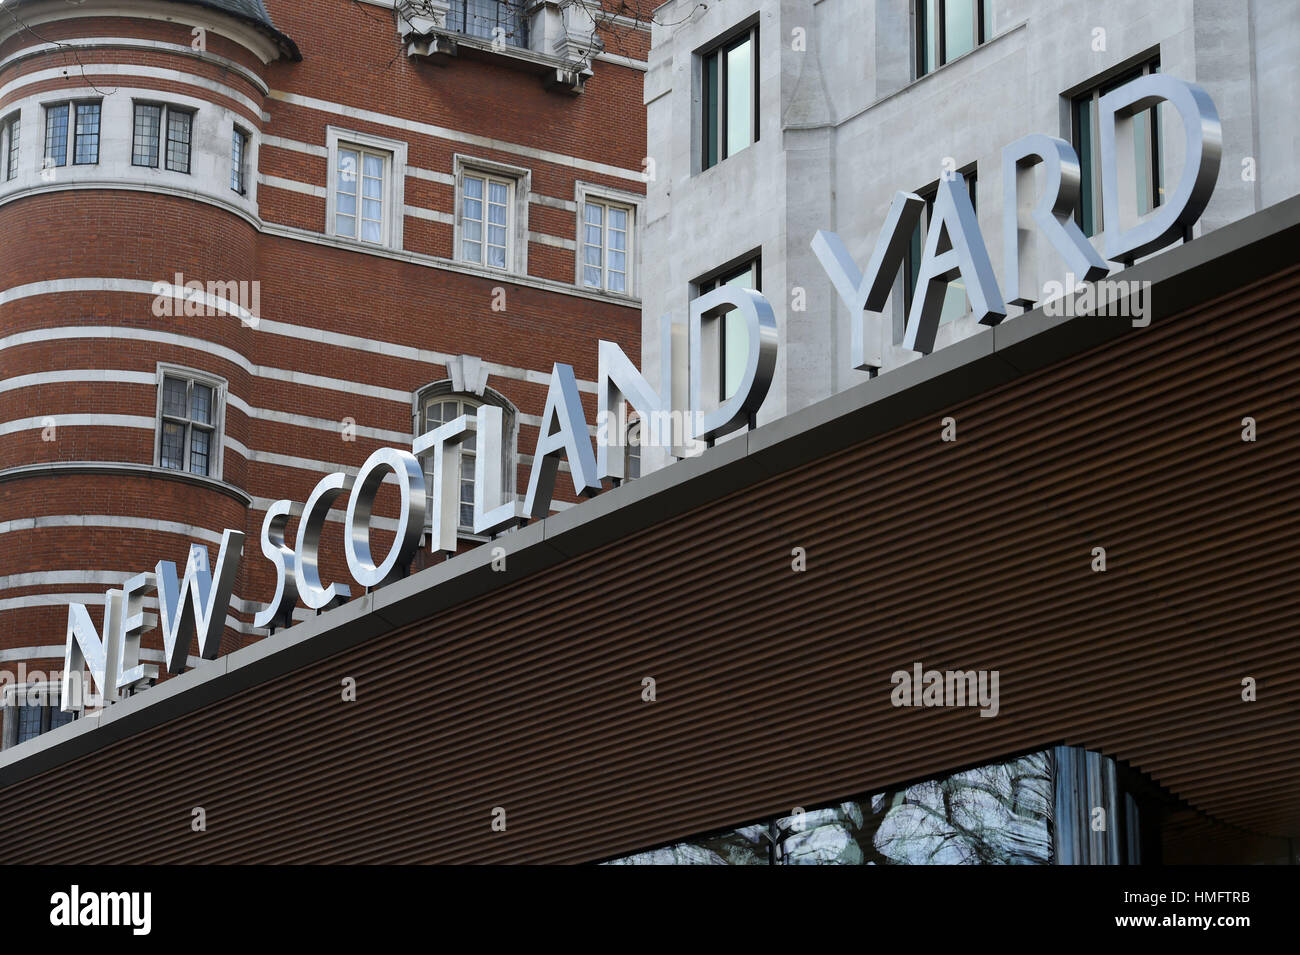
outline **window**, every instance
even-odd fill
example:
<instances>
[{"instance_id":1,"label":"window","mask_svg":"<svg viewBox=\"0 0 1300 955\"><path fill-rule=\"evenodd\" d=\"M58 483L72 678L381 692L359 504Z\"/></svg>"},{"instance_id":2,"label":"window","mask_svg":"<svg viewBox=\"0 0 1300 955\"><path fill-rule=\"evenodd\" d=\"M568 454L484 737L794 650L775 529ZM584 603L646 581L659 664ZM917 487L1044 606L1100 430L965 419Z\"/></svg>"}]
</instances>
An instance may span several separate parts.
<instances>
[{"instance_id":1,"label":"window","mask_svg":"<svg viewBox=\"0 0 1300 955\"><path fill-rule=\"evenodd\" d=\"M45 106L46 126L44 164L45 168L68 165L70 151L73 165L97 164L99 149L101 104L96 101L50 104ZM16 157L10 157L9 163L16 166Z\"/></svg>"},{"instance_id":2,"label":"window","mask_svg":"<svg viewBox=\"0 0 1300 955\"><path fill-rule=\"evenodd\" d=\"M524 48L528 48L528 20L524 13L525 3L521 0L450 0L446 21L448 30L495 41L498 37L507 45Z\"/></svg>"},{"instance_id":3,"label":"window","mask_svg":"<svg viewBox=\"0 0 1300 955\"><path fill-rule=\"evenodd\" d=\"M707 169L758 140L757 106L758 102L758 29L755 25L741 35L720 45L702 56L702 92L701 169Z\"/></svg>"},{"instance_id":4,"label":"window","mask_svg":"<svg viewBox=\"0 0 1300 955\"><path fill-rule=\"evenodd\" d=\"M462 415L474 415L484 402L476 397L455 392L449 382L442 382L428 387L417 397L419 433L424 433L454 420ZM474 519L474 492L476 448L476 435L469 435L459 446L459 532L472 535ZM510 437L514 424L514 410L502 400L489 402L503 406L503 449L502 462L503 476L502 487L513 493L514 484L511 464ZM430 456L424 459L426 469L426 483L432 488L434 458Z\"/></svg>"},{"instance_id":5,"label":"window","mask_svg":"<svg viewBox=\"0 0 1300 955\"><path fill-rule=\"evenodd\" d=\"M159 398L158 463L161 467L208 476L219 476L220 403L223 387L218 380L178 370L166 370L162 374Z\"/></svg>"},{"instance_id":6,"label":"window","mask_svg":"<svg viewBox=\"0 0 1300 955\"><path fill-rule=\"evenodd\" d=\"M583 202L583 286L619 293L630 293L629 270L630 240L634 219L634 211L630 206L586 198Z\"/></svg>"},{"instance_id":7,"label":"window","mask_svg":"<svg viewBox=\"0 0 1300 955\"><path fill-rule=\"evenodd\" d=\"M58 727L73 721L75 714L62 712L60 705L60 694L58 685L54 683L35 683L10 687L5 690L3 710L5 714L4 747L16 745L35 738Z\"/></svg>"},{"instance_id":8,"label":"window","mask_svg":"<svg viewBox=\"0 0 1300 955\"><path fill-rule=\"evenodd\" d=\"M236 126L232 138L231 171L231 189L240 195L245 195L247 191L246 182L246 158L249 139L248 134Z\"/></svg>"},{"instance_id":9,"label":"window","mask_svg":"<svg viewBox=\"0 0 1300 955\"><path fill-rule=\"evenodd\" d=\"M732 309L726 313L719 325L720 377L720 400L725 401L733 395L738 387L746 367L748 356L748 334L745 322L738 310ZM757 257L744 264L698 283L698 294L703 295L723 285L730 285L761 291L761 262Z\"/></svg>"},{"instance_id":10,"label":"window","mask_svg":"<svg viewBox=\"0 0 1300 955\"><path fill-rule=\"evenodd\" d=\"M348 238L358 238L364 242L382 243L385 233L385 217L384 188L388 162L388 154L342 145L337 152L337 180L335 214L335 234Z\"/></svg>"},{"instance_id":11,"label":"window","mask_svg":"<svg viewBox=\"0 0 1300 955\"><path fill-rule=\"evenodd\" d=\"M642 425L638 415L628 422L625 446L625 467L624 471L626 480L633 480L641 477L641 445Z\"/></svg>"},{"instance_id":12,"label":"window","mask_svg":"<svg viewBox=\"0 0 1300 955\"><path fill-rule=\"evenodd\" d=\"M1158 60L1153 59L1108 81L1072 98L1072 129L1074 144L1081 166L1081 198L1076 218L1085 235L1092 236L1103 230L1098 119L1100 97L1141 76L1159 72ZM1158 104L1132 118L1137 190L1137 213L1144 216L1163 202L1163 186L1161 180L1161 155L1159 131L1162 106Z\"/></svg>"},{"instance_id":13,"label":"window","mask_svg":"<svg viewBox=\"0 0 1300 955\"><path fill-rule=\"evenodd\" d=\"M937 183L923 190L918 190L917 194L925 200L925 210L911 237L906 259L906 267L904 273L904 316L909 314L915 293L920 264L938 187ZM964 280L959 277L950 281L939 320L941 324L958 318L971 310L965 291ZM972 206L976 206L976 172L974 166L960 171L965 179Z\"/></svg>"},{"instance_id":14,"label":"window","mask_svg":"<svg viewBox=\"0 0 1300 955\"><path fill-rule=\"evenodd\" d=\"M467 172L463 174L460 213L461 239L460 256L462 260L505 270L511 259L510 234L510 211L515 183L509 179L476 172Z\"/></svg>"},{"instance_id":15,"label":"window","mask_svg":"<svg viewBox=\"0 0 1300 955\"><path fill-rule=\"evenodd\" d=\"M132 165L157 168L162 157L167 170L187 174L191 172L191 149L194 111L168 105L136 102L134 106L134 119Z\"/></svg>"},{"instance_id":16,"label":"window","mask_svg":"<svg viewBox=\"0 0 1300 955\"><path fill-rule=\"evenodd\" d=\"M327 126L327 146L330 159L326 214L326 234L364 244L400 249L403 243L404 197L407 148L406 142Z\"/></svg>"},{"instance_id":17,"label":"window","mask_svg":"<svg viewBox=\"0 0 1300 955\"><path fill-rule=\"evenodd\" d=\"M6 181L14 179L17 175L19 158L20 132L20 113L15 112L0 122L0 156L4 161Z\"/></svg>"},{"instance_id":18,"label":"window","mask_svg":"<svg viewBox=\"0 0 1300 955\"><path fill-rule=\"evenodd\" d=\"M920 77L972 50L989 39L992 34L992 0L916 0L916 77Z\"/></svg>"}]
</instances>

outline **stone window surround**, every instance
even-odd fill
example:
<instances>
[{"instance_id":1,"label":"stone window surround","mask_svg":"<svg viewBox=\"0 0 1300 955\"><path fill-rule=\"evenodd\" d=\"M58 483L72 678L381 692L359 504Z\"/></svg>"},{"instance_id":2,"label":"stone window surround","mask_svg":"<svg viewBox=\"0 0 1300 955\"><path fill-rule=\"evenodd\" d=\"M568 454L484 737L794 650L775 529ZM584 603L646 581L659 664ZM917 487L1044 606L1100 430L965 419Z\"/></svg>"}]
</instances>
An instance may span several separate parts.
<instances>
[{"instance_id":1,"label":"stone window surround","mask_svg":"<svg viewBox=\"0 0 1300 955\"><path fill-rule=\"evenodd\" d=\"M327 178L325 235L343 242L365 246L375 246L398 250L403 249L404 229L404 190L407 165L408 145L406 141L362 133L331 125L326 127L326 139L328 170ZM383 242L371 243L361 239L337 235L335 218L338 186L338 151L341 144L388 154L385 171L384 195L385 209Z\"/></svg>"},{"instance_id":2,"label":"stone window surround","mask_svg":"<svg viewBox=\"0 0 1300 955\"><path fill-rule=\"evenodd\" d=\"M30 95L12 103L3 114L6 121L17 114L21 122L16 177L7 181L0 170L0 197L50 187L143 186L147 188L170 187L183 194L201 193L222 205L236 208L256 218L258 185L257 173L261 135L245 118L213 102L182 93L167 93L163 102L194 111L191 132L191 173L183 173L132 164L135 98L159 101L157 91L125 87L116 88L119 95L104 97L101 104L99 157L97 164L70 165L43 169L45 105L94 97L91 87L56 89ZM249 134L246 159L247 191L242 196L230 190L230 140L237 125Z\"/></svg>"},{"instance_id":3,"label":"stone window surround","mask_svg":"<svg viewBox=\"0 0 1300 955\"><path fill-rule=\"evenodd\" d=\"M527 275L528 257L528 214L531 192L531 169L457 153L453 155L454 190L454 216L452 260L471 265L476 265L496 274ZM506 267L502 270L477 263L466 263L462 256L462 215L464 188L464 177L467 172L471 174L484 174L512 180L514 184L508 207L510 219L507 223L508 242Z\"/></svg>"},{"instance_id":4,"label":"stone window surround","mask_svg":"<svg viewBox=\"0 0 1300 955\"><path fill-rule=\"evenodd\" d=\"M640 291L640 229L645 196L640 194L577 180L575 184L576 224L575 284L580 288L617 297L638 298ZM630 248L628 252L628 287L626 293L611 292L604 289L596 290L585 286L583 272L584 206L588 199L628 206L631 210L631 226L628 232Z\"/></svg>"},{"instance_id":5,"label":"stone window surround","mask_svg":"<svg viewBox=\"0 0 1300 955\"><path fill-rule=\"evenodd\" d=\"M193 380L213 388L213 437L208 474L195 476L222 480L224 464L225 417L228 383L223 377L191 367L162 362L158 362L156 368L156 400L152 463L154 467L161 467L161 431L164 378L168 376ZM191 474L188 458L184 470L166 469L178 473Z\"/></svg>"}]
</instances>

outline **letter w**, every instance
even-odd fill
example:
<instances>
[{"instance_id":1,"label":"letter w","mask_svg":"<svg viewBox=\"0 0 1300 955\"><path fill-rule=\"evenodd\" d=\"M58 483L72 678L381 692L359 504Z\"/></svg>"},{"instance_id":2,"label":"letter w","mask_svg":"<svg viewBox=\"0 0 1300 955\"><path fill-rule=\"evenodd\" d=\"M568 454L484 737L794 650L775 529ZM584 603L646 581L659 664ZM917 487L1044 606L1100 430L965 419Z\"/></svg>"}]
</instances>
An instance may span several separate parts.
<instances>
[{"instance_id":1,"label":"letter w","mask_svg":"<svg viewBox=\"0 0 1300 955\"><path fill-rule=\"evenodd\" d=\"M925 205L918 195L899 191L895 196L865 274L860 273L839 236L833 232L819 230L810 244L850 314L852 368L876 373L880 369L882 361L879 337L872 344L868 355L864 311L878 313L883 309Z\"/></svg>"},{"instance_id":2,"label":"letter w","mask_svg":"<svg viewBox=\"0 0 1300 955\"><path fill-rule=\"evenodd\" d=\"M203 659L211 660L217 657L233 585L243 548L244 533L227 528L223 534L214 577L209 570L208 551L204 545L191 544L183 582L178 585L176 566L171 561L158 561L155 570L159 602L160 621L168 670L173 673L184 672L190 644L197 632L199 653Z\"/></svg>"}]
</instances>

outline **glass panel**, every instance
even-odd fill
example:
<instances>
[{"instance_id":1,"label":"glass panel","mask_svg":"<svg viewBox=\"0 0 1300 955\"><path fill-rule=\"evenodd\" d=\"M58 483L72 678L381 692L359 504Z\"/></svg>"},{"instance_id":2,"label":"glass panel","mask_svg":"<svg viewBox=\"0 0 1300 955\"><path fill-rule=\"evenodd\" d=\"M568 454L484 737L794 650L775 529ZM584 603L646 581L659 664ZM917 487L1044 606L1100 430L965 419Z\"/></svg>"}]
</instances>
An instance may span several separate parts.
<instances>
[{"instance_id":1,"label":"glass panel","mask_svg":"<svg viewBox=\"0 0 1300 955\"><path fill-rule=\"evenodd\" d=\"M357 151L349 149L339 149L338 154L338 179L341 191L355 194L357 190L356 184L358 177L360 165L360 155Z\"/></svg>"},{"instance_id":2,"label":"glass panel","mask_svg":"<svg viewBox=\"0 0 1300 955\"><path fill-rule=\"evenodd\" d=\"M602 225L604 208L601 205L593 203L585 203L585 222L597 226Z\"/></svg>"},{"instance_id":3,"label":"glass panel","mask_svg":"<svg viewBox=\"0 0 1300 955\"><path fill-rule=\"evenodd\" d=\"M196 474L205 475L209 474L209 470L211 443L211 433L199 428L193 428L191 435L190 471Z\"/></svg>"},{"instance_id":4,"label":"glass panel","mask_svg":"<svg viewBox=\"0 0 1300 955\"><path fill-rule=\"evenodd\" d=\"M336 216L336 232L339 236L352 238L356 238L356 221L355 217L341 213Z\"/></svg>"},{"instance_id":5,"label":"glass panel","mask_svg":"<svg viewBox=\"0 0 1300 955\"><path fill-rule=\"evenodd\" d=\"M463 223L464 229L464 237L468 240L475 242L481 241L482 237L482 225L481 221L467 218Z\"/></svg>"},{"instance_id":6,"label":"glass panel","mask_svg":"<svg viewBox=\"0 0 1300 955\"><path fill-rule=\"evenodd\" d=\"M472 241L465 240L462 247L463 251L462 255L465 260L475 262L481 262L481 243Z\"/></svg>"},{"instance_id":7,"label":"glass panel","mask_svg":"<svg viewBox=\"0 0 1300 955\"><path fill-rule=\"evenodd\" d=\"M203 423L211 423L213 389L209 386L196 382L193 386L191 397L191 409L190 416L192 420Z\"/></svg>"},{"instance_id":8,"label":"glass panel","mask_svg":"<svg viewBox=\"0 0 1300 955\"><path fill-rule=\"evenodd\" d=\"M726 90L726 116L727 122L725 154L729 156L751 144L753 140L753 40L751 36L726 52L727 85Z\"/></svg>"},{"instance_id":9,"label":"glass panel","mask_svg":"<svg viewBox=\"0 0 1300 955\"><path fill-rule=\"evenodd\" d=\"M356 216L357 204L357 199L354 193L340 192L337 197L337 211L343 215L352 216Z\"/></svg>"},{"instance_id":10,"label":"glass panel","mask_svg":"<svg viewBox=\"0 0 1300 955\"><path fill-rule=\"evenodd\" d=\"M63 104L46 108L45 167L62 166L67 163L67 145L69 114L69 105Z\"/></svg>"},{"instance_id":11,"label":"glass panel","mask_svg":"<svg viewBox=\"0 0 1300 955\"><path fill-rule=\"evenodd\" d=\"M466 176L464 180L464 192L467 197L476 198L482 198L483 192L483 180L476 177Z\"/></svg>"},{"instance_id":12,"label":"glass panel","mask_svg":"<svg viewBox=\"0 0 1300 955\"><path fill-rule=\"evenodd\" d=\"M975 0L946 0L944 5L945 23L945 62L948 62L974 49L976 37Z\"/></svg>"},{"instance_id":13,"label":"glass panel","mask_svg":"<svg viewBox=\"0 0 1300 955\"><path fill-rule=\"evenodd\" d=\"M14 118L11 123L9 134L9 148L7 160L7 179L12 179L17 175L20 143L20 118Z\"/></svg>"},{"instance_id":14,"label":"glass panel","mask_svg":"<svg viewBox=\"0 0 1300 955\"><path fill-rule=\"evenodd\" d=\"M363 177L363 188L362 193L366 198L375 199L380 199L382 196L382 180L367 175Z\"/></svg>"},{"instance_id":15,"label":"glass panel","mask_svg":"<svg viewBox=\"0 0 1300 955\"><path fill-rule=\"evenodd\" d=\"M584 284L589 287L596 288L601 288L601 271L599 267L594 267L590 265L584 265Z\"/></svg>"},{"instance_id":16,"label":"glass panel","mask_svg":"<svg viewBox=\"0 0 1300 955\"><path fill-rule=\"evenodd\" d=\"M627 210L615 207L611 207L609 211L610 225L611 229L626 231L627 214Z\"/></svg>"},{"instance_id":17,"label":"glass panel","mask_svg":"<svg viewBox=\"0 0 1300 955\"><path fill-rule=\"evenodd\" d=\"M584 245L584 264L598 267L602 265L602 249L598 246Z\"/></svg>"},{"instance_id":18,"label":"glass panel","mask_svg":"<svg viewBox=\"0 0 1300 955\"><path fill-rule=\"evenodd\" d=\"M231 189L240 194L244 194L244 154L246 142L246 137L239 130L235 130L232 139L231 174Z\"/></svg>"},{"instance_id":19,"label":"glass panel","mask_svg":"<svg viewBox=\"0 0 1300 955\"><path fill-rule=\"evenodd\" d=\"M162 427L160 462L162 467L179 470L184 470L184 460L185 426L171 422L164 422Z\"/></svg>"},{"instance_id":20,"label":"glass panel","mask_svg":"<svg viewBox=\"0 0 1300 955\"><path fill-rule=\"evenodd\" d=\"M626 292L626 278L625 273L619 272L610 272L608 282L610 291L621 292Z\"/></svg>"},{"instance_id":21,"label":"glass panel","mask_svg":"<svg viewBox=\"0 0 1300 955\"><path fill-rule=\"evenodd\" d=\"M24 705L17 707L18 719L18 735L17 742L21 743L32 739L40 735L42 710L42 706Z\"/></svg>"},{"instance_id":22,"label":"glass panel","mask_svg":"<svg viewBox=\"0 0 1300 955\"><path fill-rule=\"evenodd\" d=\"M503 250L506 242L506 232L504 227L496 225L489 225L487 235L487 240L491 245L499 247Z\"/></svg>"},{"instance_id":23,"label":"glass panel","mask_svg":"<svg viewBox=\"0 0 1300 955\"><path fill-rule=\"evenodd\" d=\"M377 222L382 220L382 205L381 201L366 197L363 201L363 216Z\"/></svg>"},{"instance_id":24,"label":"glass panel","mask_svg":"<svg viewBox=\"0 0 1300 955\"><path fill-rule=\"evenodd\" d=\"M477 223L482 221L483 216L481 200L472 198L465 198L464 219L473 221Z\"/></svg>"},{"instance_id":25,"label":"glass panel","mask_svg":"<svg viewBox=\"0 0 1300 955\"><path fill-rule=\"evenodd\" d=\"M626 270L626 253L612 249L609 253L608 267L612 270L622 272Z\"/></svg>"},{"instance_id":26,"label":"glass panel","mask_svg":"<svg viewBox=\"0 0 1300 955\"><path fill-rule=\"evenodd\" d=\"M366 154L364 158L364 175L369 178L382 179L384 171L384 161L383 157L372 154Z\"/></svg>"},{"instance_id":27,"label":"glass panel","mask_svg":"<svg viewBox=\"0 0 1300 955\"><path fill-rule=\"evenodd\" d=\"M704 91L703 95L704 117L702 134L703 144L702 166L707 169L718 162L718 147L720 110L719 89L719 54L715 52L706 57L704 63Z\"/></svg>"},{"instance_id":28,"label":"glass panel","mask_svg":"<svg viewBox=\"0 0 1300 955\"><path fill-rule=\"evenodd\" d=\"M163 410L164 415L183 418L187 416L187 398L188 384L186 380L169 377L164 377Z\"/></svg>"},{"instance_id":29,"label":"glass panel","mask_svg":"<svg viewBox=\"0 0 1300 955\"><path fill-rule=\"evenodd\" d=\"M93 164L98 162L100 130L100 118L101 108L99 103L82 103L76 105L76 119L74 164Z\"/></svg>"},{"instance_id":30,"label":"glass panel","mask_svg":"<svg viewBox=\"0 0 1300 955\"><path fill-rule=\"evenodd\" d=\"M190 170L190 150L192 114L178 111L169 108L167 112L168 139L167 148L167 170L188 174Z\"/></svg>"},{"instance_id":31,"label":"glass panel","mask_svg":"<svg viewBox=\"0 0 1300 955\"><path fill-rule=\"evenodd\" d=\"M748 362L748 331L743 316L734 308L723 316L722 341L723 352L721 394L723 400L731 397L738 388ZM750 266L726 280L724 284L745 288L755 288L754 265Z\"/></svg>"},{"instance_id":32,"label":"glass panel","mask_svg":"<svg viewBox=\"0 0 1300 955\"><path fill-rule=\"evenodd\" d=\"M1075 144L1081 166L1081 194L1079 212L1079 225L1086 236L1094 236L1100 230L1100 211L1096 201L1097 191L1094 179L1097 162L1093 134L1093 99L1091 94L1075 100Z\"/></svg>"},{"instance_id":33,"label":"glass panel","mask_svg":"<svg viewBox=\"0 0 1300 955\"><path fill-rule=\"evenodd\" d=\"M150 104L135 104L133 144L133 165L152 167L158 167L160 130L162 106Z\"/></svg>"},{"instance_id":34,"label":"glass panel","mask_svg":"<svg viewBox=\"0 0 1300 955\"><path fill-rule=\"evenodd\" d=\"M940 0L919 0L918 9L921 13L923 21L924 47L921 74L929 73L939 65L939 55L937 21L937 6Z\"/></svg>"},{"instance_id":35,"label":"glass panel","mask_svg":"<svg viewBox=\"0 0 1300 955\"><path fill-rule=\"evenodd\" d=\"M507 185L494 181L489 183L489 202L496 204L503 204L507 201L508 195L508 190Z\"/></svg>"},{"instance_id":36,"label":"glass panel","mask_svg":"<svg viewBox=\"0 0 1300 955\"><path fill-rule=\"evenodd\" d=\"M50 729L52 730L73 721L75 714L70 712L63 712L59 705L55 704L50 707Z\"/></svg>"},{"instance_id":37,"label":"glass panel","mask_svg":"<svg viewBox=\"0 0 1300 955\"><path fill-rule=\"evenodd\" d=\"M495 246L488 246L488 265L498 268L505 268L505 252L504 248Z\"/></svg>"},{"instance_id":38,"label":"glass panel","mask_svg":"<svg viewBox=\"0 0 1300 955\"><path fill-rule=\"evenodd\" d=\"M378 243L382 243L382 228L380 222L369 219L362 219L362 239L369 242Z\"/></svg>"}]
</instances>

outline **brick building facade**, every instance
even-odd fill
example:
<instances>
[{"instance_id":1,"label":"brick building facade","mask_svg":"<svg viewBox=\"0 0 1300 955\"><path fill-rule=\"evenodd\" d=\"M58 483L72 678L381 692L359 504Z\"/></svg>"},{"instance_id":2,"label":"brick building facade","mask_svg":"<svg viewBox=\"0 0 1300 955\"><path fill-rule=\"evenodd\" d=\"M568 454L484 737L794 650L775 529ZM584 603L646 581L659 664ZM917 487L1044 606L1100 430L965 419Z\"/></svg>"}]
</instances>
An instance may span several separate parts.
<instances>
[{"instance_id":1,"label":"brick building facade","mask_svg":"<svg viewBox=\"0 0 1300 955\"><path fill-rule=\"evenodd\" d=\"M425 428L484 403L501 406L509 437L503 480L518 496L526 484L553 361L573 365L589 422L595 422L596 339L614 340L634 359L640 352L637 245L645 147L642 75L650 34L624 4L528 2L209 0L66 3L45 0L7 5L0 27L0 670L8 671L3 742L10 746L60 722L57 699L20 693L62 667L69 603L85 603L98 623L104 593L160 559L184 566L191 543L206 544L214 561L224 528L247 536L221 649L244 646L267 634L252 622L275 588L274 567L257 552L266 510L276 499L306 500L323 475L355 469L380 446L408 447ZM331 512L321 547L321 580L347 581L341 499ZM162 656L154 596L146 600L142 660L158 666ZM386 485L376 507L376 549L391 541L397 493ZM575 499L561 479L556 507ZM440 559L425 546L415 566ZM484 540L466 531L462 548Z\"/></svg>"}]
</instances>

